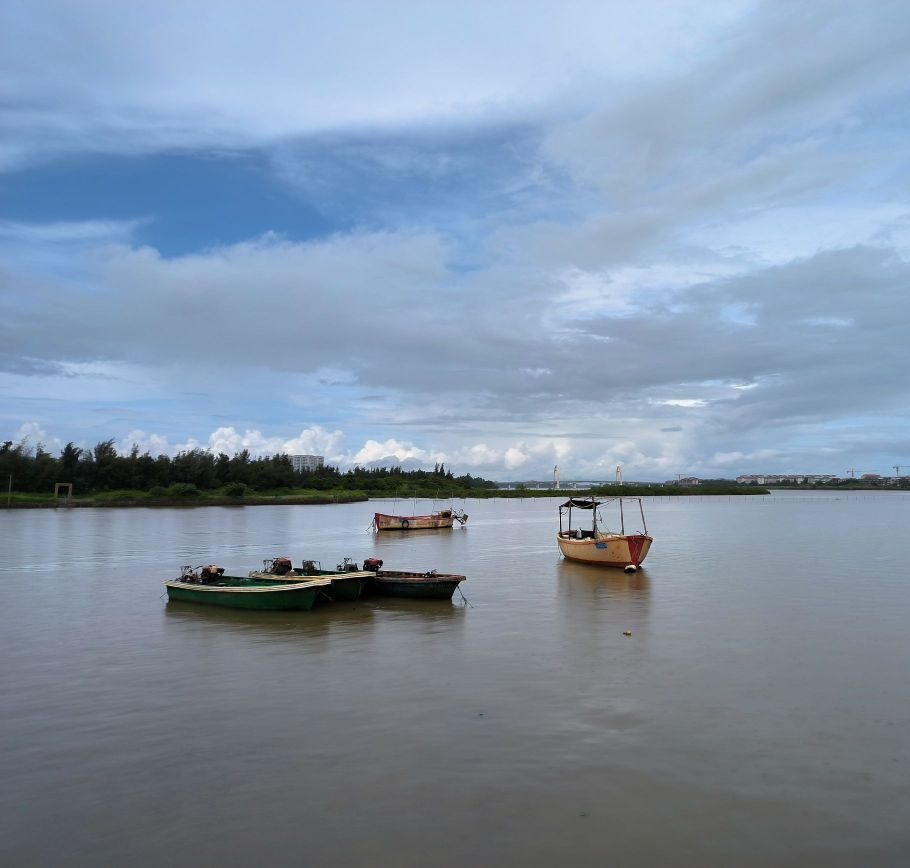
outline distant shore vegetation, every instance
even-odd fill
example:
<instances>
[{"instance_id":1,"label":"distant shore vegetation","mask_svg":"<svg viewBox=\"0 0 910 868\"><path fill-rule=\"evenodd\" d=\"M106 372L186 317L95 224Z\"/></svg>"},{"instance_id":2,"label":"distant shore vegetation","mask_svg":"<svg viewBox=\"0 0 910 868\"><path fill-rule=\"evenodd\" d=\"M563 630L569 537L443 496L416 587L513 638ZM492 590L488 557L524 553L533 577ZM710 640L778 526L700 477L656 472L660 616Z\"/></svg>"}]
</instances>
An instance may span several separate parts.
<instances>
[{"instance_id":1,"label":"distant shore vegetation","mask_svg":"<svg viewBox=\"0 0 910 868\"><path fill-rule=\"evenodd\" d=\"M356 467L346 471L328 465L315 471L295 470L287 454L253 458L246 450L232 456L195 449L182 452L173 457L139 452L138 446L121 456L110 439L86 450L69 442L56 457L39 444L4 442L0 446L0 485L7 490L4 506L51 506L66 498L71 505L102 506L206 504L329 503L364 501L371 498L428 499L478 498L528 498L562 496L671 496L768 494L767 487L721 479L700 480L698 484L648 483L605 484L579 488L563 485L558 491L538 483L517 483L505 488L499 483L469 474L456 476L440 463L431 470L404 470L399 467L366 468ZM885 487L872 481L848 479L828 483L777 485L773 488L810 489L864 489Z\"/></svg>"},{"instance_id":2,"label":"distant shore vegetation","mask_svg":"<svg viewBox=\"0 0 910 868\"><path fill-rule=\"evenodd\" d=\"M9 502L19 505L53 503L73 491L69 502L95 505L184 504L188 502L223 503L325 503L366 500L372 497L470 497L496 489L496 483L470 474L456 476L439 463L432 471L357 467L343 472L329 465L314 471L295 470L288 455L252 458L246 450L232 456L195 449L174 456L141 454L136 446L126 455L119 455L111 439L85 450L69 442L56 458L42 447L8 441L0 445L0 480L11 480Z\"/></svg>"}]
</instances>

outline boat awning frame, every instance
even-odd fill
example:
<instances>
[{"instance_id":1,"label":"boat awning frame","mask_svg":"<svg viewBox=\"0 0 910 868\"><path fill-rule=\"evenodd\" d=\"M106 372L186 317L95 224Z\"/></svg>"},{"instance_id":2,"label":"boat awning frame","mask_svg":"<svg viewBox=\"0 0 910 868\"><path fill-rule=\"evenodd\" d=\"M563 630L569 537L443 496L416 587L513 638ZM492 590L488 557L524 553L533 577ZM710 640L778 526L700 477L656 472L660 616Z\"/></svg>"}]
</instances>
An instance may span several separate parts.
<instances>
[{"instance_id":1,"label":"boat awning frame","mask_svg":"<svg viewBox=\"0 0 910 868\"><path fill-rule=\"evenodd\" d=\"M561 505L559 509L572 508L591 510L601 505L605 501L598 501L591 499L583 499L571 498Z\"/></svg>"}]
</instances>

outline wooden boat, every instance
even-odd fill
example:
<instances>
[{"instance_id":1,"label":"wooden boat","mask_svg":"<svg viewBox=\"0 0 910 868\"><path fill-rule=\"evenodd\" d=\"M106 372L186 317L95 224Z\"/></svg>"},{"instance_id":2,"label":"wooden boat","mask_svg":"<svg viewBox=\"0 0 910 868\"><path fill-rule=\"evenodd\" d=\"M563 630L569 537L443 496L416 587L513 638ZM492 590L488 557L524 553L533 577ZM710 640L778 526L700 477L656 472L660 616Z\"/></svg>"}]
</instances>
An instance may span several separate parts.
<instances>
[{"instance_id":1,"label":"wooden boat","mask_svg":"<svg viewBox=\"0 0 910 868\"><path fill-rule=\"evenodd\" d=\"M284 583L293 582L305 583L317 579L329 579L329 584L322 587L322 592L328 599L338 602L346 602L358 600L363 592L367 580L371 574L357 569L357 565L347 558L332 571L322 569L318 561L304 560L301 567L295 569L288 557L265 559L262 570L249 572L249 577L259 581Z\"/></svg>"},{"instance_id":2,"label":"wooden boat","mask_svg":"<svg viewBox=\"0 0 910 868\"><path fill-rule=\"evenodd\" d=\"M320 592L332 585L332 578L314 578L308 581L288 581L262 580L250 577L225 576L223 568L205 567L194 569L190 566L184 566L180 578L165 583L169 600L177 600L244 609L269 610L311 610Z\"/></svg>"},{"instance_id":3,"label":"wooden boat","mask_svg":"<svg viewBox=\"0 0 910 868\"><path fill-rule=\"evenodd\" d=\"M557 542L562 555L569 560L609 567L621 567L628 572L635 572L648 554L653 538L647 534L641 498L628 498L618 497L602 501L572 498L559 506L559 528ZM625 505L637 502L644 531L631 534L625 532ZM599 513L600 505L618 502L619 530L608 530ZM572 521L573 509L591 513L591 529L573 528ZM563 517L567 515L567 528L563 527Z\"/></svg>"},{"instance_id":4,"label":"wooden boat","mask_svg":"<svg viewBox=\"0 0 910 868\"><path fill-rule=\"evenodd\" d=\"M365 595L405 598L440 599L451 599L458 585L467 578L463 575L440 573L435 570L423 572L416 571L382 570L383 561L379 559L366 559L363 565L365 570L371 571L364 590Z\"/></svg>"},{"instance_id":5,"label":"wooden boat","mask_svg":"<svg viewBox=\"0 0 910 868\"><path fill-rule=\"evenodd\" d=\"M463 511L455 509L445 509L430 514L405 516L384 514L378 512L374 514L373 526L376 531L402 531L422 529L452 528L456 520L463 526L467 521L469 516Z\"/></svg>"}]
</instances>

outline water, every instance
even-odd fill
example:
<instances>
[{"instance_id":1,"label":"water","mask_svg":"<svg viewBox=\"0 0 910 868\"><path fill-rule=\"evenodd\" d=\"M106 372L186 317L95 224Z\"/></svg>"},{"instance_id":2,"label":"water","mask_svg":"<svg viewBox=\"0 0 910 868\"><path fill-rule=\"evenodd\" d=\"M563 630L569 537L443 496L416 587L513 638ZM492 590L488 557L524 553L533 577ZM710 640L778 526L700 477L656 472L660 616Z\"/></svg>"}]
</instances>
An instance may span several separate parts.
<instances>
[{"instance_id":1,"label":"water","mask_svg":"<svg viewBox=\"0 0 910 868\"><path fill-rule=\"evenodd\" d=\"M856 866L910 864L910 592L905 563L910 497L898 493L650 500L645 513L656 543L638 575L562 562L554 542L557 500L459 501L471 516L466 529L375 536L367 531L373 511L426 511L432 503L388 502L317 507L0 511L2 753L0 757L0 857L5 865L459 866L466 865ZM292 613L255 613L165 601L162 584L184 565L213 561L243 574L269 556L285 555L333 566L344 557L382 556L387 567L466 573L463 602L370 601Z\"/></svg>"}]
</instances>

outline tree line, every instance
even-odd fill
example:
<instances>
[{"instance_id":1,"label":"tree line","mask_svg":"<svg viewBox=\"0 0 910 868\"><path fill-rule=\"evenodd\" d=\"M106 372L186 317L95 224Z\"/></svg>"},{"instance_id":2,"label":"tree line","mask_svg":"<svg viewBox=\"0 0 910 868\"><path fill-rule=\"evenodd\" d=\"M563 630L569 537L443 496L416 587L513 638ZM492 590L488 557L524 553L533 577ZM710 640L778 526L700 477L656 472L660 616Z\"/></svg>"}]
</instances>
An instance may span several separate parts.
<instances>
[{"instance_id":1,"label":"tree line","mask_svg":"<svg viewBox=\"0 0 910 868\"><path fill-rule=\"evenodd\" d=\"M369 495L447 496L465 496L474 491L495 487L495 483L469 474L456 477L438 462L432 471L356 467L343 472L328 465L315 471L295 470L287 454L253 458L246 449L232 456L195 449L180 452L175 456L142 454L135 444L129 454L119 455L112 440L105 440L87 450L69 442L55 458L41 443L32 448L26 440L16 444L8 440L0 446L0 477L4 482L10 478L15 492L52 494L56 483L71 483L76 497L105 492L130 491L146 492L155 497L185 497L209 493L240 497L247 493L288 491L303 489L317 491L359 491Z\"/></svg>"}]
</instances>

